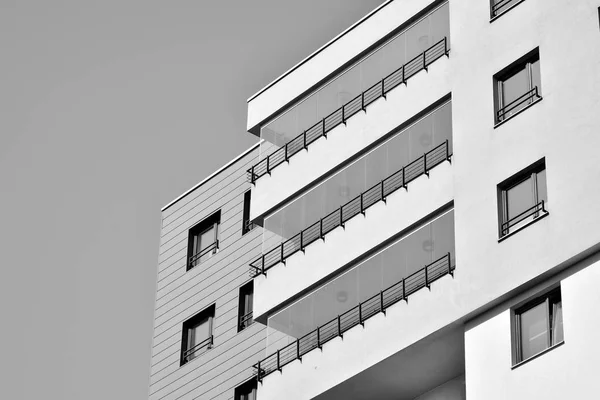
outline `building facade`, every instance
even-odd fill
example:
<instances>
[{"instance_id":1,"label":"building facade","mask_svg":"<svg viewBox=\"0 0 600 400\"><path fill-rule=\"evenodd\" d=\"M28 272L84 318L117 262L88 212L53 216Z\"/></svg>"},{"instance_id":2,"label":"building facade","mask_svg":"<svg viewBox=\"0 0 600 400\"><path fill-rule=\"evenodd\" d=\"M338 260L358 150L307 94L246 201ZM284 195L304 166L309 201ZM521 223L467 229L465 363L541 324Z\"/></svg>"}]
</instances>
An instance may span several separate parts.
<instances>
[{"instance_id":1,"label":"building facade","mask_svg":"<svg viewBox=\"0 0 600 400\"><path fill-rule=\"evenodd\" d=\"M269 400L292 399L417 399L424 400L597 398L600 314L594 309L600 300L600 113L600 0L497 0L475 1L389 0L248 99L248 131L262 140L163 209L149 399L155 400L200 399Z\"/></svg>"},{"instance_id":2,"label":"building facade","mask_svg":"<svg viewBox=\"0 0 600 400\"><path fill-rule=\"evenodd\" d=\"M252 306L253 298L253 281L248 272L248 264L261 254L262 228L249 223L250 189L246 171L258 157L258 145L248 150L187 192L163 208L155 312L149 398L153 400L166 399L185 399L254 400L256 395L256 380L251 369L265 354L266 327L253 322Z\"/></svg>"},{"instance_id":3,"label":"building facade","mask_svg":"<svg viewBox=\"0 0 600 400\"><path fill-rule=\"evenodd\" d=\"M299 399L420 399L595 398L600 346L596 340L600 316L593 308L600 300L600 162L600 33L598 0L520 0L462 1L389 0L248 100L248 131L262 139L258 154L248 171L251 188L250 220L261 226L261 254L249 263L254 281L254 319L265 328L265 353L253 367L260 400Z\"/></svg>"}]
</instances>

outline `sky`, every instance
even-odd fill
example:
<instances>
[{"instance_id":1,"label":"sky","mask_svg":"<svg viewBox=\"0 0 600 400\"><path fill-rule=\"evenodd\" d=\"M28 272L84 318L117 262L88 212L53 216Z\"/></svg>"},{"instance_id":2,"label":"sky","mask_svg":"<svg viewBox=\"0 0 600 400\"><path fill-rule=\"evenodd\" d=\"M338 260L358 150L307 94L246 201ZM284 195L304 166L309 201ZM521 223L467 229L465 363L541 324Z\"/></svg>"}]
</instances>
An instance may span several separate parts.
<instances>
[{"instance_id":1,"label":"sky","mask_svg":"<svg viewBox=\"0 0 600 400\"><path fill-rule=\"evenodd\" d=\"M42 398L52 400L147 399L161 208L257 141L256 137L246 132L246 99L384 1L380 0L344 0L94 1L0 0L0 263L0 377L0 398L13 400Z\"/></svg>"}]
</instances>

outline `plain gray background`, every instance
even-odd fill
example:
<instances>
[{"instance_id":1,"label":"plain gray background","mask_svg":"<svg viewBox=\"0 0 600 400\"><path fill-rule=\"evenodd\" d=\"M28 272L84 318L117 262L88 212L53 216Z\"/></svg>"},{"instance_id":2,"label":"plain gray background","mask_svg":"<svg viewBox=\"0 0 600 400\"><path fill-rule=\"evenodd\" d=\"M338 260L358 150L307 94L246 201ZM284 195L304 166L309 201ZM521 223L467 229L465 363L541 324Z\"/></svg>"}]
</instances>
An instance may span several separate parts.
<instances>
[{"instance_id":1,"label":"plain gray background","mask_svg":"<svg viewBox=\"0 0 600 400\"><path fill-rule=\"evenodd\" d=\"M0 255L1 259L0 296L0 399L147 399L153 311L160 224L160 208L254 143L258 139L246 132L246 99L384 1L380 0L215 0L143 2L121 1L0 1Z\"/></svg>"}]
</instances>

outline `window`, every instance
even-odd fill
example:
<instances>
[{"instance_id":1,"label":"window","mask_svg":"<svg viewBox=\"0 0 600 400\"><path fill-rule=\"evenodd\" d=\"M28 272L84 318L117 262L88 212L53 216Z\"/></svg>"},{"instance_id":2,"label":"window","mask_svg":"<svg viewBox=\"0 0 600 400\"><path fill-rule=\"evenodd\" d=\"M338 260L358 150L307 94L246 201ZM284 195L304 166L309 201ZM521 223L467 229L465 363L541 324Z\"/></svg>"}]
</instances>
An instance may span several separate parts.
<instances>
[{"instance_id":1,"label":"window","mask_svg":"<svg viewBox=\"0 0 600 400\"><path fill-rule=\"evenodd\" d=\"M250 221L250 210L251 192L249 189L244 195L243 212L242 235L246 234L248 232L253 229L255 225Z\"/></svg>"},{"instance_id":2,"label":"window","mask_svg":"<svg viewBox=\"0 0 600 400\"><path fill-rule=\"evenodd\" d=\"M495 83L495 122L498 124L508 119L533 104L542 99L539 52L536 50L514 63L506 69L495 75L494 79Z\"/></svg>"},{"instance_id":3,"label":"window","mask_svg":"<svg viewBox=\"0 0 600 400\"><path fill-rule=\"evenodd\" d=\"M509 10L524 0L491 0L491 18L493 19L498 16Z\"/></svg>"},{"instance_id":4,"label":"window","mask_svg":"<svg viewBox=\"0 0 600 400\"><path fill-rule=\"evenodd\" d=\"M531 301L514 311L514 345L515 353L514 364L524 361L547 349L564 341L563 324L563 315L560 288L550 292Z\"/></svg>"},{"instance_id":5,"label":"window","mask_svg":"<svg viewBox=\"0 0 600 400\"><path fill-rule=\"evenodd\" d=\"M214 214L197 224L189 231L188 248L188 256L187 271L216 254L219 247L218 239L220 218L220 210Z\"/></svg>"},{"instance_id":6,"label":"window","mask_svg":"<svg viewBox=\"0 0 600 400\"><path fill-rule=\"evenodd\" d=\"M213 330L213 321L215 309L213 305L183 323L181 354L180 365L183 365L197 357L212 347L213 341L212 328Z\"/></svg>"},{"instance_id":7,"label":"window","mask_svg":"<svg viewBox=\"0 0 600 400\"><path fill-rule=\"evenodd\" d=\"M498 185L499 205L500 235L501 238L518 229L526 225L536 219L547 214L546 207L548 201L547 194L545 163L544 158L524 170Z\"/></svg>"},{"instance_id":8,"label":"window","mask_svg":"<svg viewBox=\"0 0 600 400\"><path fill-rule=\"evenodd\" d=\"M257 384L256 379L252 379L237 387L234 394L234 400L256 400Z\"/></svg>"},{"instance_id":9,"label":"window","mask_svg":"<svg viewBox=\"0 0 600 400\"><path fill-rule=\"evenodd\" d=\"M240 288L239 298L238 319L238 332L242 331L253 323L253 281L251 281L246 284Z\"/></svg>"}]
</instances>

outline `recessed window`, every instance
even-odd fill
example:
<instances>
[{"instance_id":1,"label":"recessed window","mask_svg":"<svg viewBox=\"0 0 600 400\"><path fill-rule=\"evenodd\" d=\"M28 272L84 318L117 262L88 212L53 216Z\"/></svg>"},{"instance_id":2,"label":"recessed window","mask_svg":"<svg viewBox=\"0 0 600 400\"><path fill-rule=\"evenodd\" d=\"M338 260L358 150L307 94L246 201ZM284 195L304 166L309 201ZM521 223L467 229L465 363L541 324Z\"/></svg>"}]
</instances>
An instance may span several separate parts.
<instances>
[{"instance_id":1,"label":"recessed window","mask_svg":"<svg viewBox=\"0 0 600 400\"><path fill-rule=\"evenodd\" d=\"M197 357L212 347L213 341L213 333L212 335L215 306L213 305L208 308L200 312L190 319L183 323L180 365L183 365Z\"/></svg>"},{"instance_id":2,"label":"recessed window","mask_svg":"<svg viewBox=\"0 0 600 400\"><path fill-rule=\"evenodd\" d=\"M498 16L509 10L524 0L491 0L491 18L493 19Z\"/></svg>"},{"instance_id":3,"label":"recessed window","mask_svg":"<svg viewBox=\"0 0 600 400\"><path fill-rule=\"evenodd\" d=\"M246 284L240 288L239 298L238 319L238 332L242 331L253 323L253 281L251 281Z\"/></svg>"},{"instance_id":4,"label":"recessed window","mask_svg":"<svg viewBox=\"0 0 600 400\"><path fill-rule=\"evenodd\" d=\"M539 53L537 49L494 76L495 88L495 122L498 124L510 118L531 105L542 99L541 85L540 64Z\"/></svg>"},{"instance_id":5,"label":"recessed window","mask_svg":"<svg viewBox=\"0 0 600 400\"><path fill-rule=\"evenodd\" d=\"M218 239L219 235L220 211L219 211L197 224L189 231L188 248L188 259L187 268L188 270L192 268L216 254L219 248L219 243Z\"/></svg>"},{"instance_id":6,"label":"recessed window","mask_svg":"<svg viewBox=\"0 0 600 400\"><path fill-rule=\"evenodd\" d=\"M545 160L543 159L498 185L499 205L500 235L501 238L528 224L532 221L547 214L546 208L548 200L547 194Z\"/></svg>"},{"instance_id":7,"label":"recessed window","mask_svg":"<svg viewBox=\"0 0 600 400\"><path fill-rule=\"evenodd\" d=\"M251 191L249 190L244 193L243 213L242 230L242 236L251 230L256 226L250 221L250 213L251 195Z\"/></svg>"},{"instance_id":8,"label":"recessed window","mask_svg":"<svg viewBox=\"0 0 600 400\"><path fill-rule=\"evenodd\" d=\"M234 400L256 400L257 384L256 379L252 379L237 387L234 394Z\"/></svg>"},{"instance_id":9,"label":"recessed window","mask_svg":"<svg viewBox=\"0 0 600 400\"><path fill-rule=\"evenodd\" d=\"M563 342L564 338L563 327L563 315L560 288L544 295L536 298L514 311L514 333L515 355L514 364L519 363L528 359L551 347Z\"/></svg>"}]
</instances>

